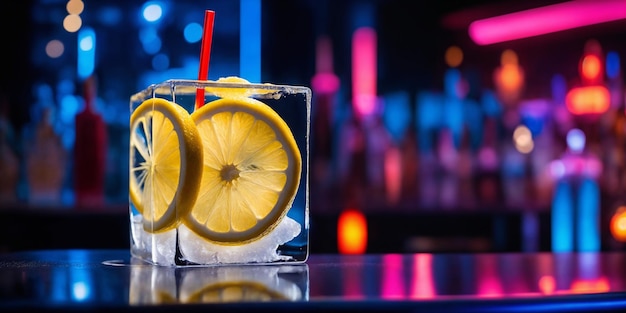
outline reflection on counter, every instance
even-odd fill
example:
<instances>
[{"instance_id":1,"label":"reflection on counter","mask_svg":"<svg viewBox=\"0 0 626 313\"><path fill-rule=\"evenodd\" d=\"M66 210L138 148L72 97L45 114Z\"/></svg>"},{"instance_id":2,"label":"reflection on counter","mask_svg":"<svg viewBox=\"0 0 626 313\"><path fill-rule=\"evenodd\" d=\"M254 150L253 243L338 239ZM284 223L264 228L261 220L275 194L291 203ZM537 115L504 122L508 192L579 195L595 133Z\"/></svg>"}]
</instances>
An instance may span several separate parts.
<instances>
[{"instance_id":1,"label":"reflection on counter","mask_svg":"<svg viewBox=\"0 0 626 313\"><path fill-rule=\"evenodd\" d=\"M578 295L611 297L601 305L614 305L622 309L626 306L626 254L619 252L589 253L453 253L380 254L358 255L312 254L306 264L276 265L178 267L160 267L137 262L131 258L127 250L48 250L4 254L0 254L0 310L6 307L19 308L25 305L35 308L72 306L84 308L94 306L116 309L131 307L140 310L160 307L192 309L197 306L182 306L188 304L246 303L253 306L263 302L281 304L311 302L314 306L336 301L358 304L364 301L371 304L382 302L388 305L399 302L445 303L450 304L460 301L502 300L538 302L589 301L589 297L583 298Z\"/></svg>"},{"instance_id":2,"label":"reflection on counter","mask_svg":"<svg viewBox=\"0 0 626 313\"><path fill-rule=\"evenodd\" d=\"M324 261L324 257L315 259L314 263L310 264L311 288L311 298L332 294L339 294L348 299L380 298L390 300L443 299L473 296L484 298L536 297L600 293L623 290L626 286L626 258L623 254L615 253L601 256L595 253L483 254L476 255L466 254L438 254L418 253L409 255L403 254L387 254L374 258L360 255L342 256L339 261L343 264L355 264L342 270L340 278Z\"/></svg>"},{"instance_id":3,"label":"reflection on counter","mask_svg":"<svg viewBox=\"0 0 626 313\"><path fill-rule=\"evenodd\" d=\"M129 295L129 304L138 305L209 303L244 302L288 301L308 301L308 287L309 283L308 268L307 264L291 265L257 265L235 266L189 267L166 267L149 265L133 258L132 262Z\"/></svg>"}]
</instances>

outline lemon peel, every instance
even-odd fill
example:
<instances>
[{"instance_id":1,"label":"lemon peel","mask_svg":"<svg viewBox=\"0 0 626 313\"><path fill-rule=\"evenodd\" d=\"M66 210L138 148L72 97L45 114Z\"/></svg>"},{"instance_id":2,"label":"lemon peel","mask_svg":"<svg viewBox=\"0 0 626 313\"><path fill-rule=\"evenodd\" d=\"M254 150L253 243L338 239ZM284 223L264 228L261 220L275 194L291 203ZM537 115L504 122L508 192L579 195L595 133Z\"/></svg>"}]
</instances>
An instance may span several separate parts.
<instances>
[{"instance_id":1,"label":"lemon peel","mask_svg":"<svg viewBox=\"0 0 626 313\"><path fill-rule=\"evenodd\" d=\"M198 195L202 173L202 158L203 150L198 130L188 112L176 104L161 98L151 98L141 103L131 114L130 123L131 134L130 141L130 165L129 194L131 202L136 209L142 214L144 229L149 232L161 232L175 228L179 223L179 216L187 213L194 205Z\"/></svg>"}]
</instances>

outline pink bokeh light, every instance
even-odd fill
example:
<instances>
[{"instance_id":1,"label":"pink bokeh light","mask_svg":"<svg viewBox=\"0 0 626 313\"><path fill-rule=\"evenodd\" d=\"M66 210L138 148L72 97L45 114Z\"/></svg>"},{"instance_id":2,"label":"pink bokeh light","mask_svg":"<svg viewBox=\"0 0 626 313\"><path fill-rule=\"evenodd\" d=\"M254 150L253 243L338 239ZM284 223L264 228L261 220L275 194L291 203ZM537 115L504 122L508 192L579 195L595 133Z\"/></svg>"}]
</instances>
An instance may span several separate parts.
<instances>
[{"instance_id":1,"label":"pink bokeh light","mask_svg":"<svg viewBox=\"0 0 626 313\"><path fill-rule=\"evenodd\" d=\"M487 45L507 41L531 37L585 26L618 20L626 18L626 0L578 0L560 3L479 20L472 22L469 27L469 34L473 41L479 45Z\"/></svg>"}]
</instances>

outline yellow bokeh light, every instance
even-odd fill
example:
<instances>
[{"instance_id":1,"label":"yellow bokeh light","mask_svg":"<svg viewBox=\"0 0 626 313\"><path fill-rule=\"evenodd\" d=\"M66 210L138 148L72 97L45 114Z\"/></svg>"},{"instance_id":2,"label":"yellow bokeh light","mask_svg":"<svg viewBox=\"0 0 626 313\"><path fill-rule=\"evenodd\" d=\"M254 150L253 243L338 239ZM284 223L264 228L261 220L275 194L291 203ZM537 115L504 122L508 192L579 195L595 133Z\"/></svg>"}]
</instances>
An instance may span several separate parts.
<instances>
[{"instance_id":1,"label":"yellow bokeh light","mask_svg":"<svg viewBox=\"0 0 626 313\"><path fill-rule=\"evenodd\" d=\"M445 55L445 61L448 66L453 67L457 67L462 63L463 59L463 51L457 46L451 46L446 50Z\"/></svg>"},{"instance_id":2,"label":"yellow bokeh light","mask_svg":"<svg viewBox=\"0 0 626 313\"><path fill-rule=\"evenodd\" d=\"M47 56L51 58L57 58L61 56L64 52L64 46L62 42L58 40L51 40L46 44L45 51Z\"/></svg>"},{"instance_id":3,"label":"yellow bokeh light","mask_svg":"<svg viewBox=\"0 0 626 313\"><path fill-rule=\"evenodd\" d=\"M78 15L82 13L84 9L84 3L80 0L71 0L67 3L66 8L68 13L71 14Z\"/></svg>"},{"instance_id":4,"label":"yellow bokeh light","mask_svg":"<svg viewBox=\"0 0 626 313\"><path fill-rule=\"evenodd\" d=\"M67 16L66 16L63 21L63 26L66 31L71 32L75 32L79 30L82 25L82 20L79 15L71 14Z\"/></svg>"},{"instance_id":5,"label":"yellow bokeh light","mask_svg":"<svg viewBox=\"0 0 626 313\"><path fill-rule=\"evenodd\" d=\"M513 135L513 141L516 148L520 153L526 154L531 152L534 148L534 142L532 138L532 134L528 128L524 125L520 125L514 130Z\"/></svg>"}]
</instances>

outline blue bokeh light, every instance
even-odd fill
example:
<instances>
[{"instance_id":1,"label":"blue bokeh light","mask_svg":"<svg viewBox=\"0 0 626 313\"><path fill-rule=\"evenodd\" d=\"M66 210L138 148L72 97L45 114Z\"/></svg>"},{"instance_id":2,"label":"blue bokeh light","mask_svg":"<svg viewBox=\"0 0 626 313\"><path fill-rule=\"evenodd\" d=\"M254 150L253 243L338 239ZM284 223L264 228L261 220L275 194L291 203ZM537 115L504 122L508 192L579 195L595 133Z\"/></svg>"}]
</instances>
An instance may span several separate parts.
<instances>
[{"instance_id":1,"label":"blue bokeh light","mask_svg":"<svg viewBox=\"0 0 626 313\"><path fill-rule=\"evenodd\" d=\"M78 67L77 69L79 78L83 79L91 75L95 68L96 35L94 30L88 27L84 27L79 31L78 36Z\"/></svg>"},{"instance_id":2,"label":"blue bokeh light","mask_svg":"<svg viewBox=\"0 0 626 313\"><path fill-rule=\"evenodd\" d=\"M149 22L156 22L162 18L163 14L163 8L161 4L156 2L147 2L144 6L142 11L142 15L145 20Z\"/></svg>"},{"instance_id":3,"label":"blue bokeh light","mask_svg":"<svg viewBox=\"0 0 626 313\"><path fill-rule=\"evenodd\" d=\"M567 137L566 139L568 148L573 152L578 153L582 152L584 150L586 141L585 135L583 131L579 129L572 129L567 133Z\"/></svg>"},{"instance_id":4,"label":"blue bokeh light","mask_svg":"<svg viewBox=\"0 0 626 313\"><path fill-rule=\"evenodd\" d=\"M198 23L193 22L186 25L183 32L185 40L190 43L195 43L201 40L202 37L203 27Z\"/></svg>"},{"instance_id":5,"label":"blue bokeh light","mask_svg":"<svg viewBox=\"0 0 626 313\"><path fill-rule=\"evenodd\" d=\"M618 54L614 51L611 51L607 53L606 60L606 73L609 78L613 79L617 78L620 71L620 59Z\"/></svg>"}]
</instances>

